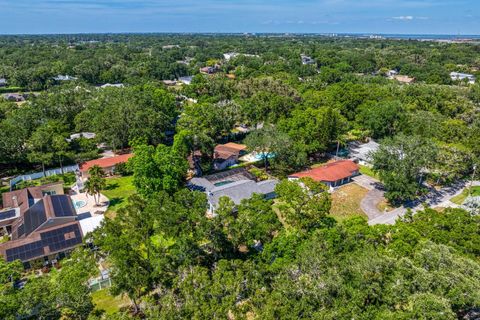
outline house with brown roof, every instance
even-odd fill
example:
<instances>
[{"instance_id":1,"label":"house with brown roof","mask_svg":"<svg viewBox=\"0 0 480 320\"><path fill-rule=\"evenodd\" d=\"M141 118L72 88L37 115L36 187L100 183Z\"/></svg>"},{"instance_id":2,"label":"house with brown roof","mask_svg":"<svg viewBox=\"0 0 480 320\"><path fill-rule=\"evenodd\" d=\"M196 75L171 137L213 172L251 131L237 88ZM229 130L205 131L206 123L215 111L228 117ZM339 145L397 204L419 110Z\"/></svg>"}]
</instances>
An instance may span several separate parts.
<instances>
[{"instance_id":1,"label":"house with brown roof","mask_svg":"<svg viewBox=\"0 0 480 320\"><path fill-rule=\"evenodd\" d=\"M415 82L416 79L413 77L411 77L403 75L396 75L392 77L399 82L407 84L411 84L411 83Z\"/></svg>"},{"instance_id":2,"label":"house with brown roof","mask_svg":"<svg viewBox=\"0 0 480 320\"><path fill-rule=\"evenodd\" d=\"M332 162L322 166L293 174L288 177L289 180L297 180L306 177L312 178L314 181L321 182L331 189L342 185L351 181L352 177L353 177L359 174L359 166L354 162L350 160L341 160Z\"/></svg>"},{"instance_id":3,"label":"house with brown roof","mask_svg":"<svg viewBox=\"0 0 480 320\"><path fill-rule=\"evenodd\" d=\"M115 166L121 163L126 163L130 158L135 155L131 154L124 154L112 157L97 159L85 162L80 165L80 170L83 177L88 178L88 170L92 167L96 165L102 168L107 175L111 175L114 174Z\"/></svg>"},{"instance_id":4,"label":"house with brown roof","mask_svg":"<svg viewBox=\"0 0 480 320\"><path fill-rule=\"evenodd\" d=\"M2 234L8 236L10 240L0 244L0 254L7 261L21 260L28 269L29 262L40 259L44 262L61 258L66 254L82 243L83 236L74 206L69 196L63 193L63 183L55 183L36 187L32 187L1 194L4 208L0 210L0 226Z\"/></svg>"},{"instance_id":5,"label":"house with brown roof","mask_svg":"<svg viewBox=\"0 0 480 320\"><path fill-rule=\"evenodd\" d=\"M246 153L247 148L245 145L230 142L226 144L218 145L214 148L214 156L213 154L214 161L213 165L215 170L223 170L238 163L238 159Z\"/></svg>"}]
</instances>

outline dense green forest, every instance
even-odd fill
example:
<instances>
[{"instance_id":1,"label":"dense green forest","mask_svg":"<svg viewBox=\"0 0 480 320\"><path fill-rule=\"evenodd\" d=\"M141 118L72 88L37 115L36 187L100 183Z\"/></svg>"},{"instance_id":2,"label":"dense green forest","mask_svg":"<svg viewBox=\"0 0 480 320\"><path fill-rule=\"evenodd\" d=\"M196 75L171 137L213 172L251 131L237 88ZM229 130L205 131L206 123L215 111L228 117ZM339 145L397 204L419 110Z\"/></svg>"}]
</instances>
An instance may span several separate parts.
<instances>
[{"instance_id":1,"label":"dense green forest","mask_svg":"<svg viewBox=\"0 0 480 320\"><path fill-rule=\"evenodd\" d=\"M480 309L480 218L461 209L432 210L428 208L391 226L370 226L360 216L340 221L330 216L331 200L320 184L303 180L311 192L286 179L279 183L275 202L258 197L243 201L232 215L233 203L223 198L216 218L205 217L206 194L185 189L187 156L198 150L205 156L204 169L208 172L215 144L239 140L238 125L252 129L243 142L251 149L267 149L277 156L261 169L279 178L311 165L351 141L364 141L371 137L382 144L373 157L373 169L387 189L386 197L393 205L416 199L425 192L423 182L440 187L470 176L480 157L480 86L450 80L450 71L480 74L480 45L381 39L336 38L313 36L148 35L127 35L0 36L0 78L6 78L9 85L0 91L29 93L25 102L0 101L0 177L99 158L98 143L105 143L114 150L132 149L136 155L128 165L138 194L129 198L128 204L86 240L85 247L76 251L60 270L29 280L22 290L11 285L21 277L21 263L0 264L1 277L0 318L71 319L127 319L133 317L159 319L459 319ZM129 307L111 315L95 309L86 280L98 273L95 263L106 262L112 271L111 294L128 296ZM391 68L416 79L414 84L403 84L384 76ZM191 85L167 86L163 81L193 75ZM95 132L96 139L64 140L76 132ZM213 65L218 71L210 76L199 72L199 68ZM54 81L56 75L70 75L77 79L70 81ZM223 54L229 52L244 53L226 61ZM316 63L302 64L301 54L311 57ZM99 88L105 83L121 84L125 87ZM391 150L399 150L394 159Z\"/></svg>"}]
</instances>

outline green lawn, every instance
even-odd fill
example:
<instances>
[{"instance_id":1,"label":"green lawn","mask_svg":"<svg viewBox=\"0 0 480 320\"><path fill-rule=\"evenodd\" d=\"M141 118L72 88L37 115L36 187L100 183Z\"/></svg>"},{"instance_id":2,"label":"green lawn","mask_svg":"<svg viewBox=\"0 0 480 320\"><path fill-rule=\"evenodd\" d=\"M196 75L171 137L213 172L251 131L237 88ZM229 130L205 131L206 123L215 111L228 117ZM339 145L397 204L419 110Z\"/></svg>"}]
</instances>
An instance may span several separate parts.
<instances>
[{"instance_id":1,"label":"green lawn","mask_svg":"<svg viewBox=\"0 0 480 320\"><path fill-rule=\"evenodd\" d=\"M103 289L92 293L91 295L93 302L98 310L103 310L106 314L110 315L118 311L123 307L128 305L129 303L127 299L120 296L116 297L112 296L107 289Z\"/></svg>"},{"instance_id":2,"label":"green lawn","mask_svg":"<svg viewBox=\"0 0 480 320\"><path fill-rule=\"evenodd\" d=\"M371 168L367 166L363 165L359 165L360 169L360 173L374 178L378 180L379 180L379 178Z\"/></svg>"},{"instance_id":3,"label":"green lawn","mask_svg":"<svg viewBox=\"0 0 480 320\"><path fill-rule=\"evenodd\" d=\"M469 194L469 188L465 188L462 192L462 193L452 198L451 201L452 202L459 205L463 204L463 203L468 196ZM480 186L473 186L471 192L471 196L480 196Z\"/></svg>"},{"instance_id":4,"label":"green lawn","mask_svg":"<svg viewBox=\"0 0 480 320\"><path fill-rule=\"evenodd\" d=\"M124 177L119 177L107 178L107 187L101 192L110 200L110 205L108 209L109 212L115 212L126 205L128 197L136 192L135 188L133 184L133 176L128 176Z\"/></svg>"},{"instance_id":5,"label":"green lawn","mask_svg":"<svg viewBox=\"0 0 480 320\"><path fill-rule=\"evenodd\" d=\"M365 197L368 192L368 190L353 183L351 183L337 189L331 194L332 198L332 206L330 212L331 215L339 221L344 220L353 216L360 216L367 217L360 207L361 200Z\"/></svg>"}]
</instances>

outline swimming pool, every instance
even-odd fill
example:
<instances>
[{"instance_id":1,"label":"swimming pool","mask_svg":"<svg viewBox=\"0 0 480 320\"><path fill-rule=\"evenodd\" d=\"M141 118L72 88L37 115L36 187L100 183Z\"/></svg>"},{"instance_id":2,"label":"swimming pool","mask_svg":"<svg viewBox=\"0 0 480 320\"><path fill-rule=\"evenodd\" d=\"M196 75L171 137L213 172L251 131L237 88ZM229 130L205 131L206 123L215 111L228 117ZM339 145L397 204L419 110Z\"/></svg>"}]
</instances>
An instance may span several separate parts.
<instances>
[{"instance_id":1,"label":"swimming pool","mask_svg":"<svg viewBox=\"0 0 480 320\"><path fill-rule=\"evenodd\" d=\"M78 201L73 201L74 208L77 210L87 205L86 201L82 200L76 200Z\"/></svg>"},{"instance_id":2,"label":"swimming pool","mask_svg":"<svg viewBox=\"0 0 480 320\"><path fill-rule=\"evenodd\" d=\"M229 184L234 182L235 181L228 180L226 181L222 181L214 184L215 187L218 187Z\"/></svg>"}]
</instances>

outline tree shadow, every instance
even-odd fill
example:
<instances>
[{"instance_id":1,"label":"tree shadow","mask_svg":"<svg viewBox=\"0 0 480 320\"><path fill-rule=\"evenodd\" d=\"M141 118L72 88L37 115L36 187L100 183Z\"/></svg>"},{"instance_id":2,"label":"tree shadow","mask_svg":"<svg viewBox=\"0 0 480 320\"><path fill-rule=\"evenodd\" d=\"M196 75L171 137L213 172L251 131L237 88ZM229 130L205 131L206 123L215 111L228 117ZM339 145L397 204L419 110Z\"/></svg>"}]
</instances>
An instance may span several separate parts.
<instances>
[{"instance_id":1,"label":"tree shadow","mask_svg":"<svg viewBox=\"0 0 480 320\"><path fill-rule=\"evenodd\" d=\"M111 183L113 184L108 184L105 188L104 190L113 190L119 188L119 184L117 183Z\"/></svg>"},{"instance_id":2,"label":"tree shadow","mask_svg":"<svg viewBox=\"0 0 480 320\"><path fill-rule=\"evenodd\" d=\"M124 202L124 199L122 198L116 197L109 199L109 206L115 206L120 204Z\"/></svg>"}]
</instances>

